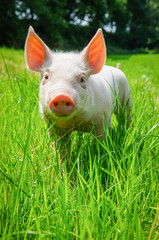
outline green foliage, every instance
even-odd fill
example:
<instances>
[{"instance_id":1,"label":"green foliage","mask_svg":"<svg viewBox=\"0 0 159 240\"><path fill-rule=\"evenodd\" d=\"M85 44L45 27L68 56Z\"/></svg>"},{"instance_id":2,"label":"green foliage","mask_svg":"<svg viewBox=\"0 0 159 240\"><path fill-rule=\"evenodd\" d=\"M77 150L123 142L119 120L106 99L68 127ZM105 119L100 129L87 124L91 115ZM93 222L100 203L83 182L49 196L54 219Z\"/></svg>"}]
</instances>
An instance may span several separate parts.
<instances>
[{"instance_id":1,"label":"green foliage","mask_svg":"<svg viewBox=\"0 0 159 240\"><path fill-rule=\"evenodd\" d=\"M130 27L129 46L131 48L143 46L144 47L149 47L150 49L154 48L158 46L159 40L159 31L158 27L159 15L159 4L155 3L155 0L150 1L144 0L139 1L135 0L135 1L128 0L128 9L131 13Z\"/></svg>"},{"instance_id":2,"label":"green foliage","mask_svg":"<svg viewBox=\"0 0 159 240\"><path fill-rule=\"evenodd\" d=\"M119 49L117 49L118 52L120 48L134 50L141 52L141 49L155 49L156 52L159 51L159 4L157 0L133 0L135 1L127 0L68 0L33 0L9 0L11 1L1 0L0 11L0 46L6 46L19 48L23 48L29 25L33 26L37 32L51 48L58 49L80 49L85 46L95 33L100 26L103 30L107 41L113 45L117 45Z\"/></svg>"},{"instance_id":3,"label":"green foliage","mask_svg":"<svg viewBox=\"0 0 159 240\"><path fill-rule=\"evenodd\" d=\"M26 70L23 51L2 48L0 52L0 116L1 120L0 131L0 224L0 239L112 239L148 239L158 239L157 220L158 182L158 175L159 124L158 120L159 112L159 98L158 94L159 82L159 76L158 67L159 55L134 55L108 56L108 64L115 66L117 62L121 63L122 69L128 77L133 97L133 119L130 128L120 126L114 116L106 141L100 141L91 134L73 133L67 145L68 152L60 169L60 150L56 145L63 144L60 140L52 145L53 139L48 138L48 129L39 115L38 104L39 76Z\"/></svg>"}]
</instances>

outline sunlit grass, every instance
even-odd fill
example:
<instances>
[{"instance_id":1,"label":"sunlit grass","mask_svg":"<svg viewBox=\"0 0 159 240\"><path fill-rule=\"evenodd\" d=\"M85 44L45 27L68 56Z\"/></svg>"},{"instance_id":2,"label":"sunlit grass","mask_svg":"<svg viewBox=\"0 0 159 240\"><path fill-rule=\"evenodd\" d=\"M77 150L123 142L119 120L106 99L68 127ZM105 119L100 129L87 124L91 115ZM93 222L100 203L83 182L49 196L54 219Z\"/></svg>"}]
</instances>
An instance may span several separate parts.
<instances>
[{"instance_id":1,"label":"sunlit grass","mask_svg":"<svg viewBox=\"0 0 159 240\"><path fill-rule=\"evenodd\" d=\"M0 49L0 56L0 144L0 154L1 158L0 171L0 235L2 239L113 239L148 239L158 239L159 235L157 224L157 214L159 170L159 71L157 71L159 62L159 55L138 55L108 56L107 64L115 66L119 61L129 81L133 97L133 119L130 128L121 128L114 119L108 135L105 141L99 141L91 134L73 133L67 146L68 151L63 161L64 174L59 168L60 156L59 142L55 149L53 143L53 139L48 138L48 130L39 113L38 104L39 76L26 70L24 60L23 51L18 51L6 49Z\"/></svg>"}]
</instances>

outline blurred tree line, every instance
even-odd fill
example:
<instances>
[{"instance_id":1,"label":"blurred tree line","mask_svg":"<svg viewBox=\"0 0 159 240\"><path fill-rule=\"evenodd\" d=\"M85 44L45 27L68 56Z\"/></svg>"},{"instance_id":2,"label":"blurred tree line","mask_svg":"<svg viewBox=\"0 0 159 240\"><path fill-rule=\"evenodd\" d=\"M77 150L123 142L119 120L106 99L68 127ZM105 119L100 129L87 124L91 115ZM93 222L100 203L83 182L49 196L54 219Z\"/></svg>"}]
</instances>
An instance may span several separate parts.
<instances>
[{"instance_id":1,"label":"blurred tree line","mask_svg":"<svg viewBox=\"0 0 159 240\"><path fill-rule=\"evenodd\" d=\"M1 0L0 9L0 46L4 45L10 47L23 48L27 32L29 25L32 25L35 30L41 37L51 48L70 49L80 49L88 43L99 27L103 29L106 41L110 45L126 49L154 49L159 50L159 0Z\"/></svg>"}]
</instances>

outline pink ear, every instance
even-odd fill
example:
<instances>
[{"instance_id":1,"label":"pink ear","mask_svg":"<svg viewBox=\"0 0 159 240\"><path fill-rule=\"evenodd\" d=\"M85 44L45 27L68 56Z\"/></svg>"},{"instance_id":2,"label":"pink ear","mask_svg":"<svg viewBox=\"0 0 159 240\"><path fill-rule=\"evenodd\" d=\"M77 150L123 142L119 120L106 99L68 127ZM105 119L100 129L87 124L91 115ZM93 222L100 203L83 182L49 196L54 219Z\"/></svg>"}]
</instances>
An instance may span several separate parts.
<instances>
[{"instance_id":1,"label":"pink ear","mask_svg":"<svg viewBox=\"0 0 159 240\"><path fill-rule=\"evenodd\" d=\"M97 33L95 35L85 49L84 49L82 53L84 57L88 62L88 65L91 70L92 75L93 74L97 74L96 73L100 72L105 62L106 58L106 50L105 43L102 31L101 29L98 29Z\"/></svg>"},{"instance_id":2,"label":"pink ear","mask_svg":"<svg viewBox=\"0 0 159 240\"><path fill-rule=\"evenodd\" d=\"M31 26L30 25L29 30L25 45L25 56L27 64L30 70L35 71L40 71L42 67L46 64L46 61L51 61L51 55L52 57L51 51L45 44L36 34Z\"/></svg>"}]
</instances>

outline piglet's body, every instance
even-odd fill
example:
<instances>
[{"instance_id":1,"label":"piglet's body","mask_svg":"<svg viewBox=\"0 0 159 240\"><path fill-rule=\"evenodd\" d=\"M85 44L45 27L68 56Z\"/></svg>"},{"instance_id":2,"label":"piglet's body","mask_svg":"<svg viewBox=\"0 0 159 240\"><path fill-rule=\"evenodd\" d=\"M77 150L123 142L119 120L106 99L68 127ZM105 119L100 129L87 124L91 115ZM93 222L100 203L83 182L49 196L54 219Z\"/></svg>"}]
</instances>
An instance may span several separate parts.
<instances>
[{"instance_id":1,"label":"piglet's body","mask_svg":"<svg viewBox=\"0 0 159 240\"><path fill-rule=\"evenodd\" d=\"M90 131L93 125L96 133L99 137L104 134L104 128L108 130L111 120L112 111L116 110L116 97L118 97L123 109L128 105L128 121L130 117L131 103L130 89L126 78L123 72L119 69L120 67L115 68L108 66L104 66L106 54L104 40L101 29L99 29L95 36L84 50L78 54L73 52L67 53L60 52L58 53L52 52L36 34L31 27L30 27L25 47L26 62L30 70L42 72L42 79L40 85L40 90L39 94L40 100L39 104L41 113L44 119L50 127L50 136L54 132L60 135L73 130Z\"/></svg>"}]
</instances>

